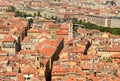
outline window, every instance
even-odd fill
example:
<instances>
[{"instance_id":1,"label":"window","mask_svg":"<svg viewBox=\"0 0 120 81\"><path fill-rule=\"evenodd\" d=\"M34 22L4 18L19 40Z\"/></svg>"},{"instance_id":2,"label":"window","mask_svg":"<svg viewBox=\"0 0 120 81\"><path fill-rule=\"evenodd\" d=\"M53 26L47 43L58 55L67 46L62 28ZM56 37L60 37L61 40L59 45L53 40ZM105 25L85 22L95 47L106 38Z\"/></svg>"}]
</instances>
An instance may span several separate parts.
<instances>
[{"instance_id":1,"label":"window","mask_svg":"<svg viewBox=\"0 0 120 81\"><path fill-rule=\"evenodd\" d=\"M41 68L44 67L44 64L40 63L40 66Z\"/></svg>"},{"instance_id":2,"label":"window","mask_svg":"<svg viewBox=\"0 0 120 81\"><path fill-rule=\"evenodd\" d=\"M39 59L39 57L37 57L37 62Z\"/></svg>"},{"instance_id":3,"label":"window","mask_svg":"<svg viewBox=\"0 0 120 81\"><path fill-rule=\"evenodd\" d=\"M30 77L28 77L27 80L30 80Z\"/></svg>"},{"instance_id":4,"label":"window","mask_svg":"<svg viewBox=\"0 0 120 81\"><path fill-rule=\"evenodd\" d=\"M70 58L70 60L73 60L73 58Z\"/></svg>"}]
</instances>

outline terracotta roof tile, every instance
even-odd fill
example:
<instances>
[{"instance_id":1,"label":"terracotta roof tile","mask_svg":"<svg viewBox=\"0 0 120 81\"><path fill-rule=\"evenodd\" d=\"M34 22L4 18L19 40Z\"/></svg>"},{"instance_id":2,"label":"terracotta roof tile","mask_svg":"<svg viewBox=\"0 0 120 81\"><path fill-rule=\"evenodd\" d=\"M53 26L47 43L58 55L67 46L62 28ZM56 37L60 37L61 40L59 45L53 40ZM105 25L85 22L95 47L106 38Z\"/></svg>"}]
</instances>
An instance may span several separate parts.
<instances>
[{"instance_id":1,"label":"terracotta roof tile","mask_svg":"<svg viewBox=\"0 0 120 81\"><path fill-rule=\"evenodd\" d=\"M58 38L55 40L47 39L41 42L40 43L37 47L36 45L36 50L39 50L39 52L48 56L51 56L53 53L54 55L54 53L57 48L59 44L63 39L64 38Z\"/></svg>"},{"instance_id":2,"label":"terracotta roof tile","mask_svg":"<svg viewBox=\"0 0 120 81\"><path fill-rule=\"evenodd\" d=\"M89 55L84 55L80 54L80 59L83 60L91 60L92 58L91 57L93 56Z\"/></svg>"},{"instance_id":3,"label":"terracotta roof tile","mask_svg":"<svg viewBox=\"0 0 120 81\"><path fill-rule=\"evenodd\" d=\"M87 69L92 70L94 69L93 66L89 65L87 65L81 64L81 68L83 69Z\"/></svg>"},{"instance_id":4,"label":"terracotta roof tile","mask_svg":"<svg viewBox=\"0 0 120 81\"><path fill-rule=\"evenodd\" d=\"M35 54L36 56L36 50L20 50L18 54L30 54L34 56Z\"/></svg>"},{"instance_id":5,"label":"terracotta roof tile","mask_svg":"<svg viewBox=\"0 0 120 81\"><path fill-rule=\"evenodd\" d=\"M25 81L23 74L19 74L17 75L18 81Z\"/></svg>"},{"instance_id":6,"label":"terracotta roof tile","mask_svg":"<svg viewBox=\"0 0 120 81\"><path fill-rule=\"evenodd\" d=\"M22 70L22 73L25 74L35 74L36 75L38 71L37 70L36 68L30 65L25 66Z\"/></svg>"},{"instance_id":7,"label":"terracotta roof tile","mask_svg":"<svg viewBox=\"0 0 120 81\"><path fill-rule=\"evenodd\" d=\"M24 38L22 42L25 43L30 41L31 37L29 36L28 36Z\"/></svg>"},{"instance_id":8,"label":"terracotta roof tile","mask_svg":"<svg viewBox=\"0 0 120 81\"><path fill-rule=\"evenodd\" d=\"M7 53L9 52L5 50L0 50L0 54Z\"/></svg>"},{"instance_id":9,"label":"terracotta roof tile","mask_svg":"<svg viewBox=\"0 0 120 81\"><path fill-rule=\"evenodd\" d=\"M15 72L10 72L9 71L5 72L5 75L8 76L17 76L17 73Z\"/></svg>"},{"instance_id":10,"label":"terracotta roof tile","mask_svg":"<svg viewBox=\"0 0 120 81\"><path fill-rule=\"evenodd\" d=\"M120 47L116 46L112 47L104 48L103 51L114 52L120 52Z\"/></svg>"},{"instance_id":11,"label":"terracotta roof tile","mask_svg":"<svg viewBox=\"0 0 120 81\"><path fill-rule=\"evenodd\" d=\"M32 29L28 30L28 33L37 33L48 32L48 30L43 30L35 29Z\"/></svg>"},{"instance_id":12,"label":"terracotta roof tile","mask_svg":"<svg viewBox=\"0 0 120 81\"><path fill-rule=\"evenodd\" d=\"M73 52L78 53L84 52L85 48L76 46L73 50Z\"/></svg>"},{"instance_id":13,"label":"terracotta roof tile","mask_svg":"<svg viewBox=\"0 0 120 81\"><path fill-rule=\"evenodd\" d=\"M120 78L120 72L117 72L118 77Z\"/></svg>"},{"instance_id":14,"label":"terracotta roof tile","mask_svg":"<svg viewBox=\"0 0 120 81\"><path fill-rule=\"evenodd\" d=\"M115 59L120 59L120 54L113 54L111 57Z\"/></svg>"},{"instance_id":15,"label":"terracotta roof tile","mask_svg":"<svg viewBox=\"0 0 120 81\"><path fill-rule=\"evenodd\" d=\"M76 77L71 75L69 78L65 79L65 81L77 81Z\"/></svg>"},{"instance_id":16,"label":"terracotta roof tile","mask_svg":"<svg viewBox=\"0 0 120 81\"><path fill-rule=\"evenodd\" d=\"M92 74L87 76L90 80L97 81L98 81L97 77Z\"/></svg>"},{"instance_id":17,"label":"terracotta roof tile","mask_svg":"<svg viewBox=\"0 0 120 81\"><path fill-rule=\"evenodd\" d=\"M17 57L13 57L13 61L16 62L20 61L19 60L19 58Z\"/></svg>"},{"instance_id":18,"label":"terracotta roof tile","mask_svg":"<svg viewBox=\"0 0 120 81\"><path fill-rule=\"evenodd\" d=\"M64 25L60 26L60 29L64 30L68 30L69 28L69 26L67 25Z\"/></svg>"},{"instance_id":19,"label":"terracotta roof tile","mask_svg":"<svg viewBox=\"0 0 120 81\"><path fill-rule=\"evenodd\" d=\"M13 37L9 36L7 37L2 41L5 42L14 42L15 40Z\"/></svg>"},{"instance_id":20,"label":"terracotta roof tile","mask_svg":"<svg viewBox=\"0 0 120 81\"><path fill-rule=\"evenodd\" d=\"M50 46L48 46L44 45L43 48L42 48L38 46L37 45L37 50L39 50L39 52L46 55L47 56L51 57L54 53L56 49Z\"/></svg>"},{"instance_id":21,"label":"terracotta roof tile","mask_svg":"<svg viewBox=\"0 0 120 81\"><path fill-rule=\"evenodd\" d=\"M30 63L27 59L23 58L24 59L20 59L20 64L25 64L26 65Z\"/></svg>"},{"instance_id":22,"label":"terracotta roof tile","mask_svg":"<svg viewBox=\"0 0 120 81\"><path fill-rule=\"evenodd\" d=\"M54 73L55 72L59 73L63 72L63 73L67 72L66 68L61 65L57 65L55 68L54 66L52 72Z\"/></svg>"},{"instance_id":23,"label":"terracotta roof tile","mask_svg":"<svg viewBox=\"0 0 120 81\"><path fill-rule=\"evenodd\" d=\"M116 59L115 61L119 64L120 64L120 59Z\"/></svg>"},{"instance_id":24,"label":"terracotta roof tile","mask_svg":"<svg viewBox=\"0 0 120 81\"><path fill-rule=\"evenodd\" d=\"M57 30L56 33L58 35L68 35L70 33L68 31L64 30Z\"/></svg>"}]
</instances>

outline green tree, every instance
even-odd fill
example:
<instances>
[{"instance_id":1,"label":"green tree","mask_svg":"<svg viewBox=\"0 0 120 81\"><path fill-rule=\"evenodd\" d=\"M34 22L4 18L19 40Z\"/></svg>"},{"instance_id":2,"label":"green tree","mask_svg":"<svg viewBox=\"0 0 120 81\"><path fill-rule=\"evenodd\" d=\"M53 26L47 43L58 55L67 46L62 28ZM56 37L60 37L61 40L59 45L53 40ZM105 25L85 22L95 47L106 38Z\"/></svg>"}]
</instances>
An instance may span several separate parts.
<instances>
[{"instance_id":1,"label":"green tree","mask_svg":"<svg viewBox=\"0 0 120 81\"><path fill-rule=\"evenodd\" d=\"M41 14L39 10L37 13L38 18L39 17L41 17Z\"/></svg>"},{"instance_id":2,"label":"green tree","mask_svg":"<svg viewBox=\"0 0 120 81\"><path fill-rule=\"evenodd\" d=\"M105 59L106 62L112 62L112 59L110 58Z\"/></svg>"},{"instance_id":3,"label":"green tree","mask_svg":"<svg viewBox=\"0 0 120 81\"><path fill-rule=\"evenodd\" d=\"M25 13L23 13L23 17L26 18L27 16L27 14Z\"/></svg>"},{"instance_id":4,"label":"green tree","mask_svg":"<svg viewBox=\"0 0 120 81\"><path fill-rule=\"evenodd\" d=\"M36 17L36 13L35 12L33 16Z\"/></svg>"},{"instance_id":5,"label":"green tree","mask_svg":"<svg viewBox=\"0 0 120 81\"><path fill-rule=\"evenodd\" d=\"M109 32L116 35L120 35L120 28L112 28L108 27L98 26L89 22L85 23L86 22L81 22L75 21L74 24L78 24L85 25L83 26L87 29L96 29L101 31L102 32Z\"/></svg>"},{"instance_id":6,"label":"green tree","mask_svg":"<svg viewBox=\"0 0 120 81\"><path fill-rule=\"evenodd\" d=\"M32 14L27 14L27 17L32 17Z\"/></svg>"},{"instance_id":7,"label":"green tree","mask_svg":"<svg viewBox=\"0 0 120 81\"><path fill-rule=\"evenodd\" d=\"M20 16L20 11L16 11L15 14L16 17Z\"/></svg>"},{"instance_id":8,"label":"green tree","mask_svg":"<svg viewBox=\"0 0 120 81\"><path fill-rule=\"evenodd\" d=\"M15 14L16 17L24 17L24 18L28 17L32 17L32 14L28 14L20 11L16 11Z\"/></svg>"},{"instance_id":9,"label":"green tree","mask_svg":"<svg viewBox=\"0 0 120 81\"><path fill-rule=\"evenodd\" d=\"M15 12L16 8L13 6L12 6L8 7L9 8L5 11L11 12Z\"/></svg>"}]
</instances>

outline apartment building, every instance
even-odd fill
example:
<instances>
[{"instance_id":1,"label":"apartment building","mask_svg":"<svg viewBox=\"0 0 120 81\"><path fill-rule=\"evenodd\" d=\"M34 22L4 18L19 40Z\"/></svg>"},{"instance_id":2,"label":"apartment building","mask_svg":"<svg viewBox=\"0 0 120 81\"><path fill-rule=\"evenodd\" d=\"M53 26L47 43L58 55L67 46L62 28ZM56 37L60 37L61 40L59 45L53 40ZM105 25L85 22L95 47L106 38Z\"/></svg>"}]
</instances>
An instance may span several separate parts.
<instances>
[{"instance_id":1,"label":"apartment building","mask_svg":"<svg viewBox=\"0 0 120 81\"><path fill-rule=\"evenodd\" d=\"M120 17L116 16L111 17L109 16L110 17L106 16L94 15L87 15L86 20L86 22L88 22L101 26L108 27L117 28L115 27L120 27Z\"/></svg>"}]
</instances>

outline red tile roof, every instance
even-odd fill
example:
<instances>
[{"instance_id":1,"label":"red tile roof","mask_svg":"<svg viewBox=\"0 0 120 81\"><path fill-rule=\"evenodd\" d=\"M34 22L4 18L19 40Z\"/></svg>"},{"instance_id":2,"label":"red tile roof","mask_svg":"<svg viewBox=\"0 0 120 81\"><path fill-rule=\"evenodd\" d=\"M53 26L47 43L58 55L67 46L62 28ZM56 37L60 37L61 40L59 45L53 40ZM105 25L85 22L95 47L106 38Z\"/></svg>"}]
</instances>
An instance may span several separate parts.
<instances>
[{"instance_id":1,"label":"red tile roof","mask_svg":"<svg viewBox=\"0 0 120 81\"><path fill-rule=\"evenodd\" d=\"M56 72L59 73L64 73L68 72L66 68L61 65L57 65L57 66L53 68L52 73Z\"/></svg>"},{"instance_id":2,"label":"red tile roof","mask_svg":"<svg viewBox=\"0 0 120 81\"><path fill-rule=\"evenodd\" d=\"M5 72L5 75L8 76L17 76L17 73L16 72L12 72L9 71Z\"/></svg>"},{"instance_id":3,"label":"red tile roof","mask_svg":"<svg viewBox=\"0 0 120 81\"><path fill-rule=\"evenodd\" d=\"M120 72L117 72L118 77L120 78Z\"/></svg>"},{"instance_id":4,"label":"red tile roof","mask_svg":"<svg viewBox=\"0 0 120 81\"><path fill-rule=\"evenodd\" d=\"M68 31L64 30L57 30L56 33L56 35L68 35L70 33Z\"/></svg>"},{"instance_id":5,"label":"red tile roof","mask_svg":"<svg viewBox=\"0 0 120 81\"><path fill-rule=\"evenodd\" d=\"M15 40L13 37L9 36L7 37L2 41L5 42L14 42Z\"/></svg>"},{"instance_id":6,"label":"red tile roof","mask_svg":"<svg viewBox=\"0 0 120 81\"><path fill-rule=\"evenodd\" d=\"M40 43L37 47L36 45L36 50L39 50L39 52L46 55L46 56L50 56L53 55L58 46L63 39L64 38L58 38L55 40L47 39L41 42Z\"/></svg>"},{"instance_id":7,"label":"red tile roof","mask_svg":"<svg viewBox=\"0 0 120 81\"><path fill-rule=\"evenodd\" d=\"M28 30L28 33L37 33L48 32L46 33L50 32L47 30L43 30L35 29L32 29Z\"/></svg>"},{"instance_id":8,"label":"red tile roof","mask_svg":"<svg viewBox=\"0 0 120 81\"><path fill-rule=\"evenodd\" d=\"M79 68L70 68L69 66L68 71L70 72L81 73L81 69Z\"/></svg>"},{"instance_id":9,"label":"red tile roof","mask_svg":"<svg viewBox=\"0 0 120 81\"><path fill-rule=\"evenodd\" d=\"M119 64L120 64L120 59L116 59L115 61Z\"/></svg>"},{"instance_id":10,"label":"red tile roof","mask_svg":"<svg viewBox=\"0 0 120 81\"><path fill-rule=\"evenodd\" d=\"M25 43L30 41L31 37L30 36L26 36L23 40L22 42Z\"/></svg>"},{"instance_id":11,"label":"red tile roof","mask_svg":"<svg viewBox=\"0 0 120 81\"><path fill-rule=\"evenodd\" d=\"M64 30L68 30L69 28L69 26L67 25L64 25L60 26L60 29Z\"/></svg>"},{"instance_id":12,"label":"red tile roof","mask_svg":"<svg viewBox=\"0 0 120 81\"><path fill-rule=\"evenodd\" d=\"M111 57L115 59L120 59L120 54L113 54Z\"/></svg>"},{"instance_id":13,"label":"red tile roof","mask_svg":"<svg viewBox=\"0 0 120 81\"><path fill-rule=\"evenodd\" d=\"M84 69L93 70L94 69L93 66L89 65L87 65L81 64L81 68Z\"/></svg>"},{"instance_id":14,"label":"red tile roof","mask_svg":"<svg viewBox=\"0 0 120 81\"><path fill-rule=\"evenodd\" d=\"M70 77L64 80L66 81L78 81L76 77L71 75L72 76L68 76Z\"/></svg>"},{"instance_id":15,"label":"red tile roof","mask_svg":"<svg viewBox=\"0 0 120 81\"><path fill-rule=\"evenodd\" d=\"M108 47L103 49L103 51L112 52L120 52L120 47L116 46L112 47Z\"/></svg>"},{"instance_id":16,"label":"red tile roof","mask_svg":"<svg viewBox=\"0 0 120 81\"><path fill-rule=\"evenodd\" d=\"M22 70L22 73L25 74L35 74L36 75L38 71L36 68L30 65L25 66Z\"/></svg>"},{"instance_id":17,"label":"red tile roof","mask_svg":"<svg viewBox=\"0 0 120 81\"><path fill-rule=\"evenodd\" d=\"M84 52L85 48L84 47L80 47L76 46L73 50L73 52L78 53Z\"/></svg>"},{"instance_id":18,"label":"red tile roof","mask_svg":"<svg viewBox=\"0 0 120 81\"><path fill-rule=\"evenodd\" d=\"M93 56L89 55L84 55L80 54L80 59L83 60L91 60L92 58L91 57Z\"/></svg>"},{"instance_id":19,"label":"red tile roof","mask_svg":"<svg viewBox=\"0 0 120 81\"><path fill-rule=\"evenodd\" d=\"M27 59L23 58L24 59L20 59L20 64L23 64L28 65L30 63Z\"/></svg>"},{"instance_id":20,"label":"red tile roof","mask_svg":"<svg viewBox=\"0 0 120 81\"><path fill-rule=\"evenodd\" d=\"M91 74L87 76L88 78L89 79L93 81L98 81L97 77L92 74Z\"/></svg>"},{"instance_id":21,"label":"red tile roof","mask_svg":"<svg viewBox=\"0 0 120 81\"><path fill-rule=\"evenodd\" d=\"M0 54L7 53L9 52L5 50L0 50Z\"/></svg>"},{"instance_id":22,"label":"red tile roof","mask_svg":"<svg viewBox=\"0 0 120 81\"><path fill-rule=\"evenodd\" d=\"M39 47L38 45L36 49L39 50L40 53L45 55L49 57L51 57L54 53L56 49L56 48L51 47L53 46L46 45L41 46L44 47L42 49L40 45Z\"/></svg>"},{"instance_id":23,"label":"red tile roof","mask_svg":"<svg viewBox=\"0 0 120 81\"><path fill-rule=\"evenodd\" d=\"M20 61L19 60L19 58L17 57L13 57L13 61L16 62Z\"/></svg>"},{"instance_id":24,"label":"red tile roof","mask_svg":"<svg viewBox=\"0 0 120 81\"><path fill-rule=\"evenodd\" d=\"M23 74L19 74L17 75L18 81L25 81Z\"/></svg>"},{"instance_id":25,"label":"red tile roof","mask_svg":"<svg viewBox=\"0 0 120 81\"><path fill-rule=\"evenodd\" d=\"M59 28L59 24L51 23L47 24L49 25L49 28Z\"/></svg>"}]
</instances>

